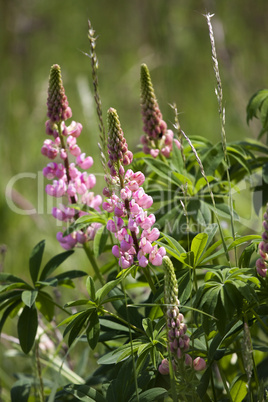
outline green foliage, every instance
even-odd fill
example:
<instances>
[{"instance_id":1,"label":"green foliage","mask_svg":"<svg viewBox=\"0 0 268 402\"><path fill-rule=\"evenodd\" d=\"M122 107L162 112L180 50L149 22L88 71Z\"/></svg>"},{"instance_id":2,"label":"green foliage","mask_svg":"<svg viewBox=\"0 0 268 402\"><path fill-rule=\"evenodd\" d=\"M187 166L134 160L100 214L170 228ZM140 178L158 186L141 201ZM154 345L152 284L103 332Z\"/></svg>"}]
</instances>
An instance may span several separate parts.
<instances>
[{"instance_id":1,"label":"green foliage","mask_svg":"<svg viewBox=\"0 0 268 402\"><path fill-rule=\"evenodd\" d=\"M34 344L38 326L38 319L37 308L48 321L52 321L54 314L54 310L55 302L48 293L43 291L43 288L50 286L55 287L59 285L63 285L67 282L72 282L72 279L86 275L84 271L70 271L53 277L49 277L55 269L71 255L74 251L68 251L60 254L52 258L45 266L39 276L42 259L45 246L45 241L43 240L34 247L29 260L29 271L33 283L33 287L20 278L7 273L0 273L0 283L2 284L0 288L0 309L4 311L0 323L0 333L8 317L14 317L14 312L19 315L17 330L21 348L26 355L30 352ZM22 307L22 312L18 309Z\"/></svg>"}]
</instances>

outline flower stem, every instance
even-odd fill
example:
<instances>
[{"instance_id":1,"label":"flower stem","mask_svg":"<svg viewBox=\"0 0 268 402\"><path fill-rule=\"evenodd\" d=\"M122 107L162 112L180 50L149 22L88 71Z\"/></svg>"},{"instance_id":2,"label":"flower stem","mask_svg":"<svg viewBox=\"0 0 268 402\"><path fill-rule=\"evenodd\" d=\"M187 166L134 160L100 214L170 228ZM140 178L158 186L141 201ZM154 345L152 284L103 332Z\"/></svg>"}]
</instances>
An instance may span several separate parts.
<instances>
[{"instance_id":1,"label":"flower stem","mask_svg":"<svg viewBox=\"0 0 268 402\"><path fill-rule=\"evenodd\" d=\"M98 266L94 255L91 250L88 244L84 242L83 247L90 262L95 273L95 274L102 286L106 284L105 283L103 276L101 274Z\"/></svg>"}]
</instances>

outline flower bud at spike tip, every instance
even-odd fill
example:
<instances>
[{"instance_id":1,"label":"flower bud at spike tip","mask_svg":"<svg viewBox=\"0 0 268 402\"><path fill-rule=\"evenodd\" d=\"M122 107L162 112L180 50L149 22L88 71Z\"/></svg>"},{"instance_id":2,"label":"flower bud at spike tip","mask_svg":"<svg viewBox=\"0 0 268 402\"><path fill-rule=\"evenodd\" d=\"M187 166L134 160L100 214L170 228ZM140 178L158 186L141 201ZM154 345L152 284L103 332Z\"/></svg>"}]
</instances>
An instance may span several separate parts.
<instances>
[{"instance_id":1,"label":"flower bud at spike tip","mask_svg":"<svg viewBox=\"0 0 268 402\"><path fill-rule=\"evenodd\" d=\"M128 146L121 127L118 115L116 110L111 107L108 111L108 152L109 158L108 167L110 168L110 172L112 176L116 176L117 174L124 175L124 169L122 165L128 165L132 162L133 158L132 152L128 150Z\"/></svg>"},{"instance_id":2,"label":"flower bud at spike tip","mask_svg":"<svg viewBox=\"0 0 268 402\"><path fill-rule=\"evenodd\" d=\"M172 262L169 257L165 256L164 256L162 260L163 265L165 269L165 300L166 304L177 305L178 303L178 288L177 281L174 269Z\"/></svg>"},{"instance_id":3,"label":"flower bud at spike tip","mask_svg":"<svg viewBox=\"0 0 268 402\"><path fill-rule=\"evenodd\" d=\"M145 135L141 136L141 142L143 146L143 153L151 155L154 159L160 154L168 158L173 148L174 134L171 130L167 130L167 125L162 116L154 91L150 75L149 70L146 64L142 64L141 67L140 79L141 83L141 110L143 122L143 128ZM180 146L180 143L176 140L175 146Z\"/></svg>"},{"instance_id":4,"label":"flower bud at spike tip","mask_svg":"<svg viewBox=\"0 0 268 402\"><path fill-rule=\"evenodd\" d=\"M261 258L257 259L256 264L256 269L258 274L263 277L266 277L266 275L268 267L268 205L267 203L267 208L265 213L264 214L264 218L263 225L264 231L262 235L262 239L264 240L259 243L259 253Z\"/></svg>"},{"instance_id":5,"label":"flower bud at spike tip","mask_svg":"<svg viewBox=\"0 0 268 402\"><path fill-rule=\"evenodd\" d=\"M150 140L156 140L162 138L166 131L166 123L163 121L161 112L159 108L158 103L154 91L150 75L149 70L146 64L141 64L141 104L144 127L145 134L146 133Z\"/></svg>"},{"instance_id":6,"label":"flower bud at spike tip","mask_svg":"<svg viewBox=\"0 0 268 402\"><path fill-rule=\"evenodd\" d=\"M52 123L64 121L72 116L72 112L70 108L68 102L66 94L65 96L65 91L63 86L61 74L61 70L59 65L56 64L51 67L50 71L47 104L48 112L47 110L47 115Z\"/></svg>"}]
</instances>

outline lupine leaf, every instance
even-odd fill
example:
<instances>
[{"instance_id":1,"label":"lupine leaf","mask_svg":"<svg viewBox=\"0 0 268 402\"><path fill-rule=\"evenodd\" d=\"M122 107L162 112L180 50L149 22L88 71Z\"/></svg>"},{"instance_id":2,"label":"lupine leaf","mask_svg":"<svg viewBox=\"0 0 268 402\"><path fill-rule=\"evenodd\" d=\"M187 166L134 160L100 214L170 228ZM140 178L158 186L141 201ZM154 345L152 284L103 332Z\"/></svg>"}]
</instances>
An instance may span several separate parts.
<instances>
[{"instance_id":1,"label":"lupine leaf","mask_svg":"<svg viewBox=\"0 0 268 402\"><path fill-rule=\"evenodd\" d=\"M171 164L173 168L173 170L175 170L180 173L183 173L184 165L181 150L179 150L177 146L173 142L173 146L171 160Z\"/></svg>"},{"instance_id":2,"label":"lupine leaf","mask_svg":"<svg viewBox=\"0 0 268 402\"><path fill-rule=\"evenodd\" d=\"M248 391L247 378L245 374L243 374L238 378L232 386L230 390L230 394L234 402L242 402L246 396Z\"/></svg>"},{"instance_id":3,"label":"lupine leaf","mask_svg":"<svg viewBox=\"0 0 268 402\"><path fill-rule=\"evenodd\" d=\"M228 246L228 250L231 250L239 245L243 244L249 241L255 241L253 240L259 241L263 238L259 235L247 235L238 238L234 241Z\"/></svg>"},{"instance_id":4,"label":"lupine leaf","mask_svg":"<svg viewBox=\"0 0 268 402\"><path fill-rule=\"evenodd\" d=\"M72 321L71 322L66 328L64 332L64 337L68 331L69 332L70 332L68 340L68 346L70 347L75 340L83 329L86 321L90 316L92 314L92 310L88 310L90 311L85 311L83 312Z\"/></svg>"},{"instance_id":5,"label":"lupine leaf","mask_svg":"<svg viewBox=\"0 0 268 402\"><path fill-rule=\"evenodd\" d=\"M121 277L117 279L109 282L105 284L102 288L98 289L98 290L96 293L96 299L98 299L99 303L102 303L106 295L113 289L121 282L122 278Z\"/></svg>"},{"instance_id":6,"label":"lupine leaf","mask_svg":"<svg viewBox=\"0 0 268 402\"><path fill-rule=\"evenodd\" d=\"M198 233L200 234L196 235L192 241L191 246L191 250L194 254L194 264L197 265L199 259L206 248L208 237L209 236L205 233Z\"/></svg>"},{"instance_id":7,"label":"lupine leaf","mask_svg":"<svg viewBox=\"0 0 268 402\"><path fill-rule=\"evenodd\" d=\"M24 280L18 277L11 274L7 273L0 272L0 282L21 283L27 283Z\"/></svg>"},{"instance_id":8,"label":"lupine leaf","mask_svg":"<svg viewBox=\"0 0 268 402\"><path fill-rule=\"evenodd\" d=\"M5 322L7 319L11 314L13 310L17 308L17 306L21 304L20 296L18 296L16 300L7 308L6 309L3 313L0 322L0 334L1 334L3 326L4 326Z\"/></svg>"},{"instance_id":9,"label":"lupine leaf","mask_svg":"<svg viewBox=\"0 0 268 402\"><path fill-rule=\"evenodd\" d=\"M19 380L14 383L11 389L10 396L11 394L11 402L28 402L28 397L29 399L32 383L31 379L28 379L24 378Z\"/></svg>"},{"instance_id":10,"label":"lupine leaf","mask_svg":"<svg viewBox=\"0 0 268 402\"><path fill-rule=\"evenodd\" d=\"M18 335L20 343L20 345L22 349L25 354L28 354L32 348L34 343L38 325L38 321L37 312L36 308L33 305L30 309L28 306L25 306L19 318L18 323Z\"/></svg>"},{"instance_id":11,"label":"lupine leaf","mask_svg":"<svg viewBox=\"0 0 268 402\"><path fill-rule=\"evenodd\" d=\"M89 324L86 332L88 343L92 350L94 350L97 344L99 339L100 329L100 325L99 318L97 312L98 311L94 311L90 316L89 320Z\"/></svg>"},{"instance_id":12,"label":"lupine leaf","mask_svg":"<svg viewBox=\"0 0 268 402\"><path fill-rule=\"evenodd\" d=\"M87 280L86 281L86 288L89 295L92 300L94 301L96 297L95 286L93 279L91 276L88 276Z\"/></svg>"},{"instance_id":13,"label":"lupine leaf","mask_svg":"<svg viewBox=\"0 0 268 402\"><path fill-rule=\"evenodd\" d=\"M43 269L39 279L41 281L45 280L48 276L52 274L59 266L62 263L71 255L72 255L74 251L73 250L69 250L65 252L59 254L54 257L49 261L48 262Z\"/></svg>"},{"instance_id":14,"label":"lupine leaf","mask_svg":"<svg viewBox=\"0 0 268 402\"><path fill-rule=\"evenodd\" d=\"M257 114L259 110L260 110L265 99L267 99L268 95L268 91L267 89L263 89L258 91L251 97L247 106L247 124L253 117L257 117Z\"/></svg>"},{"instance_id":15,"label":"lupine leaf","mask_svg":"<svg viewBox=\"0 0 268 402\"><path fill-rule=\"evenodd\" d=\"M46 319L50 322L51 322L54 316L54 302L51 296L48 294L44 292L39 291L36 299L35 304L37 308Z\"/></svg>"},{"instance_id":16,"label":"lupine leaf","mask_svg":"<svg viewBox=\"0 0 268 402\"><path fill-rule=\"evenodd\" d=\"M140 393L138 397L139 397L138 400L136 396L129 401L132 402L154 402L160 400L161 400L168 395L168 391L166 389L158 387L159 388L152 388Z\"/></svg>"},{"instance_id":17,"label":"lupine leaf","mask_svg":"<svg viewBox=\"0 0 268 402\"><path fill-rule=\"evenodd\" d=\"M32 251L29 261L29 267L30 273L33 283L35 283L37 281L40 268L42 260L44 250L45 246L45 240L43 240L37 244Z\"/></svg>"},{"instance_id":18,"label":"lupine leaf","mask_svg":"<svg viewBox=\"0 0 268 402\"><path fill-rule=\"evenodd\" d=\"M100 393L93 388L85 384L81 385L72 384L64 387L64 390L70 394L74 396L79 400L86 402L105 402L106 400Z\"/></svg>"},{"instance_id":19,"label":"lupine leaf","mask_svg":"<svg viewBox=\"0 0 268 402\"><path fill-rule=\"evenodd\" d=\"M38 291L34 290L31 291L27 290L25 291L23 291L21 296L22 300L26 306L31 307L34 303L38 294Z\"/></svg>"},{"instance_id":20,"label":"lupine leaf","mask_svg":"<svg viewBox=\"0 0 268 402\"><path fill-rule=\"evenodd\" d=\"M171 173L170 168L168 165L161 161L156 159L146 158L144 158L144 162L160 177L164 179L166 183L171 182L172 182L177 185L180 184L178 181L171 177Z\"/></svg>"}]
</instances>

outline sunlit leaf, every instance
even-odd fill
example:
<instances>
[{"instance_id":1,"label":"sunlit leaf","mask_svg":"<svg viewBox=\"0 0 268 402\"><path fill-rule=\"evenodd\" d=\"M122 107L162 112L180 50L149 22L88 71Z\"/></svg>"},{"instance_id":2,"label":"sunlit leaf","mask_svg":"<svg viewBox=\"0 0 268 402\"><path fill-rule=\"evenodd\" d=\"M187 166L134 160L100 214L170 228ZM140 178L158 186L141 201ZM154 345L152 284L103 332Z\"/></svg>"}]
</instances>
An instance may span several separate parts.
<instances>
[{"instance_id":1,"label":"sunlit leaf","mask_svg":"<svg viewBox=\"0 0 268 402\"><path fill-rule=\"evenodd\" d=\"M31 307L34 303L38 294L38 291L34 290L33 291L25 290L27 291L23 291L21 296L22 300L26 306Z\"/></svg>"}]
</instances>

